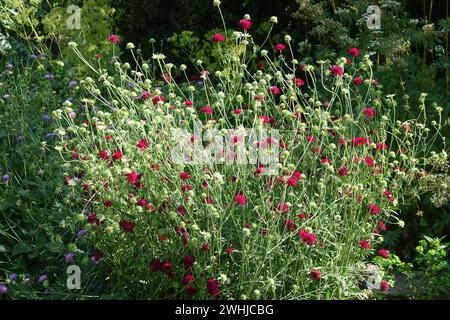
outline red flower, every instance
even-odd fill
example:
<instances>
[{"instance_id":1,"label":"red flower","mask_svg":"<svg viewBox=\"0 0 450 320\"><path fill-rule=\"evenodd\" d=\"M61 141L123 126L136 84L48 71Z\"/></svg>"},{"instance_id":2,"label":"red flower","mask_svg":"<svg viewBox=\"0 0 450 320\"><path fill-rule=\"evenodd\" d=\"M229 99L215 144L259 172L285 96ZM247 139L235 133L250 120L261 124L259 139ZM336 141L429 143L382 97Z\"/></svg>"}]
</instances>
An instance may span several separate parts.
<instances>
[{"instance_id":1,"label":"red flower","mask_svg":"<svg viewBox=\"0 0 450 320\"><path fill-rule=\"evenodd\" d=\"M114 203L110 200L107 200L103 202L104 206L107 207L111 207L113 204Z\"/></svg>"},{"instance_id":2,"label":"red flower","mask_svg":"<svg viewBox=\"0 0 450 320\"><path fill-rule=\"evenodd\" d=\"M378 255L385 259L387 259L389 256L389 251L383 248L382 248L378 250Z\"/></svg>"},{"instance_id":3,"label":"red flower","mask_svg":"<svg viewBox=\"0 0 450 320\"><path fill-rule=\"evenodd\" d=\"M151 263L150 263L152 271L156 272L159 271L163 271L162 263L163 262L158 259L152 259Z\"/></svg>"},{"instance_id":4,"label":"red flower","mask_svg":"<svg viewBox=\"0 0 450 320\"><path fill-rule=\"evenodd\" d=\"M218 33L216 33L211 39L211 41L219 43L219 42L223 42L225 39L225 38L222 34Z\"/></svg>"},{"instance_id":5,"label":"red flower","mask_svg":"<svg viewBox=\"0 0 450 320\"><path fill-rule=\"evenodd\" d=\"M197 289L189 285L185 287L185 291L188 296L192 296L195 295L196 291L197 293Z\"/></svg>"},{"instance_id":6,"label":"red flower","mask_svg":"<svg viewBox=\"0 0 450 320\"><path fill-rule=\"evenodd\" d=\"M342 68L339 66L336 65L331 67L330 68L331 73L335 76L342 76L344 72Z\"/></svg>"},{"instance_id":7,"label":"red flower","mask_svg":"<svg viewBox=\"0 0 450 320\"><path fill-rule=\"evenodd\" d=\"M283 220L283 224L285 225L287 230L289 231L296 230L297 228L297 227L294 221L292 220Z\"/></svg>"},{"instance_id":8,"label":"red flower","mask_svg":"<svg viewBox=\"0 0 450 320\"><path fill-rule=\"evenodd\" d=\"M138 181L140 177L140 175L134 172L130 172L132 173L127 174L127 179L129 184L136 184Z\"/></svg>"},{"instance_id":9,"label":"red flower","mask_svg":"<svg viewBox=\"0 0 450 320\"><path fill-rule=\"evenodd\" d=\"M348 170L347 166L345 166L341 167L338 171L338 172L340 176L348 176Z\"/></svg>"},{"instance_id":10,"label":"red flower","mask_svg":"<svg viewBox=\"0 0 450 320\"><path fill-rule=\"evenodd\" d=\"M108 41L111 43L118 44L116 45L120 44L121 40L120 42L120 37L118 35L112 34L108 36Z\"/></svg>"},{"instance_id":11,"label":"red flower","mask_svg":"<svg viewBox=\"0 0 450 320\"><path fill-rule=\"evenodd\" d=\"M359 246L363 249L370 249L370 245L369 241L365 240L361 240L359 243Z\"/></svg>"},{"instance_id":12,"label":"red flower","mask_svg":"<svg viewBox=\"0 0 450 320\"><path fill-rule=\"evenodd\" d=\"M272 94L276 95L280 95L281 94L281 90L276 86L272 86L271 89Z\"/></svg>"},{"instance_id":13,"label":"red flower","mask_svg":"<svg viewBox=\"0 0 450 320\"><path fill-rule=\"evenodd\" d=\"M388 150L388 148L389 148L387 144L383 142L379 142L381 143L376 144L376 149L379 150Z\"/></svg>"},{"instance_id":14,"label":"red flower","mask_svg":"<svg viewBox=\"0 0 450 320\"><path fill-rule=\"evenodd\" d=\"M315 281L320 280L321 276L321 274L319 270L315 269L313 269L310 273L310 275L311 279L315 280L317 280Z\"/></svg>"},{"instance_id":15,"label":"red flower","mask_svg":"<svg viewBox=\"0 0 450 320\"><path fill-rule=\"evenodd\" d=\"M186 256L185 256L183 260L185 269L189 269L194 266L195 260L196 260L194 256L190 255Z\"/></svg>"},{"instance_id":16,"label":"red flower","mask_svg":"<svg viewBox=\"0 0 450 320\"><path fill-rule=\"evenodd\" d=\"M378 224L380 227L382 231L386 231L387 229L385 223L382 221L381 220Z\"/></svg>"},{"instance_id":17,"label":"red flower","mask_svg":"<svg viewBox=\"0 0 450 320\"><path fill-rule=\"evenodd\" d=\"M375 164L374 159L368 156L366 157L365 158L365 162L368 166L373 167Z\"/></svg>"},{"instance_id":18,"label":"red flower","mask_svg":"<svg viewBox=\"0 0 450 320\"><path fill-rule=\"evenodd\" d=\"M352 139L352 143L354 147L358 147L359 146L368 144L368 140L366 138L362 137L354 137L356 138Z\"/></svg>"},{"instance_id":19,"label":"red flower","mask_svg":"<svg viewBox=\"0 0 450 320\"><path fill-rule=\"evenodd\" d=\"M234 201L237 203L243 206L245 206L247 202L247 201L246 197L242 194L237 194L236 196L235 194Z\"/></svg>"},{"instance_id":20,"label":"red flower","mask_svg":"<svg viewBox=\"0 0 450 320\"><path fill-rule=\"evenodd\" d=\"M151 94L150 92L147 91L143 92L143 93L141 97L142 100L148 100L150 98Z\"/></svg>"},{"instance_id":21,"label":"red flower","mask_svg":"<svg viewBox=\"0 0 450 320\"><path fill-rule=\"evenodd\" d=\"M294 81L295 85L298 87L300 87L304 85L305 83L302 79L298 78L297 77Z\"/></svg>"},{"instance_id":22,"label":"red flower","mask_svg":"<svg viewBox=\"0 0 450 320\"><path fill-rule=\"evenodd\" d=\"M359 77L355 77L353 80L353 84L358 85L360 85L364 83L364 82L363 78Z\"/></svg>"},{"instance_id":23,"label":"red flower","mask_svg":"<svg viewBox=\"0 0 450 320\"><path fill-rule=\"evenodd\" d=\"M142 139L137 142L136 147L137 147L141 149L147 149L149 145L148 141L146 139Z\"/></svg>"},{"instance_id":24,"label":"red flower","mask_svg":"<svg viewBox=\"0 0 450 320\"><path fill-rule=\"evenodd\" d=\"M202 246L202 250L206 252L210 250L210 245L208 243L204 243Z\"/></svg>"},{"instance_id":25,"label":"red flower","mask_svg":"<svg viewBox=\"0 0 450 320\"><path fill-rule=\"evenodd\" d=\"M148 205L148 201L144 198L140 198L137 202L137 204L136 202L137 206L146 206Z\"/></svg>"},{"instance_id":26,"label":"red flower","mask_svg":"<svg viewBox=\"0 0 450 320\"><path fill-rule=\"evenodd\" d=\"M378 215L380 211L380 207L376 204L368 204L367 208L368 208L370 214L373 215Z\"/></svg>"},{"instance_id":27,"label":"red flower","mask_svg":"<svg viewBox=\"0 0 450 320\"><path fill-rule=\"evenodd\" d=\"M292 177L288 178L286 183L288 184L286 185L293 187L293 186L297 186L298 184L298 180L296 178Z\"/></svg>"},{"instance_id":28,"label":"red flower","mask_svg":"<svg viewBox=\"0 0 450 320\"><path fill-rule=\"evenodd\" d=\"M193 105L193 102L189 100L186 100L184 103L186 107L189 107Z\"/></svg>"},{"instance_id":29,"label":"red flower","mask_svg":"<svg viewBox=\"0 0 450 320\"><path fill-rule=\"evenodd\" d=\"M179 175L180 179L182 180L186 180L190 179L190 175L186 172L181 172Z\"/></svg>"},{"instance_id":30,"label":"red flower","mask_svg":"<svg viewBox=\"0 0 450 320\"><path fill-rule=\"evenodd\" d=\"M242 30L249 30L252 26L253 25L251 21L247 19L242 19L239 21L239 25Z\"/></svg>"},{"instance_id":31,"label":"red flower","mask_svg":"<svg viewBox=\"0 0 450 320\"><path fill-rule=\"evenodd\" d=\"M124 232L128 233L132 233L134 231L135 223L131 221L125 221L123 220L119 222L120 227Z\"/></svg>"},{"instance_id":32,"label":"red flower","mask_svg":"<svg viewBox=\"0 0 450 320\"><path fill-rule=\"evenodd\" d=\"M182 284L186 286L186 285L191 284L195 282L195 277L193 275L187 274L189 275L185 275L182 281Z\"/></svg>"},{"instance_id":33,"label":"red flower","mask_svg":"<svg viewBox=\"0 0 450 320\"><path fill-rule=\"evenodd\" d=\"M394 198L391 192L387 191L384 191L383 194L387 197L389 202L391 202L395 199Z\"/></svg>"},{"instance_id":34,"label":"red flower","mask_svg":"<svg viewBox=\"0 0 450 320\"><path fill-rule=\"evenodd\" d=\"M302 241L308 245L314 245L316 242L316 238L314 234L310 233L303 229L301 230L300 230L298 234Z\"/></svg>"},{"instance_id":35,"label":"red flower","mask_svg":"<svg viewBox=\"0 0 450 320\"><path fill-rule=\"evenodd\" d=\"M202 113L209 114L213 114L214 111L213 110L210 106L204 106L200 108L200 110Z\"/></svg>"},{"instance_id":36,"label":"red flower","mask_svg":"<svg viewBox=\"0 0 450 320\"><path fill-rule=\"evenodd\" d=\"M115 152L114 152L112 156L113 160L118 160L122 158L123 157L123 153L121 151L117 151Z\"/></svg>"},{"instance_id":37,"label":"red flower","mask_svg":"<svg viewBox=\"0 0 450 320\"><path fill-rule=\"evenodd\" d=\"M212 296L216 296L220 294L220 285L218 280L214 278L208 278L207 281L207 288L208 294Z\"/></svg>"},{"instance_id":38,"label":"red flower","mask_svg":"<svg viewBox=\"0 0 450 320\"><path fill-rule=\"evenodd\" d=\"M275 48L277 51L281 51L285 49L286 47L286 45L282 43L280 43L276 45Z\"/></svg>"},{"instance_id":39,"label":"red flower","mask_svg":"<svg viewBox=\"0 0 450 320\"><path fill-rule=\"evenodd\" d=\"M375 110L372 108L366 108L363 110L363 114L367 116L372 119L374 118L375 114Z\"/></svg>"},{"instance_id":40,"label":"red flower","mask_svg":"<svg viewBox=\"0 0 450 320\"><path fill-rule=\"evenodd\" d=\"M383 280L380 283L380 290L384 292L389 290L389 285L387 281Z\"/></svg>"},{"instance_id":41,"label":"red flower","mask_svg":"<svg viewBox=\"0 0 450 320\"><path fill-rule=\"evenodd\" d=\"M354 47L350 49L349 52L352 56L357 57L360 55L360 51L356 48Z\"/></svg>"},{"instance_id":42,"label":"red flower","mask_svg":"<svg viewBox=\"0 0 450 320\"><path fill-rule=\"evenodd\" d=\"M309 142L316 142L316 139L312 136L306 136L306 140Z\"/></svg>"},{"instance_id":43,"label":"red flower","mask_svg":"<svg viewBox=\"0 0 450 320\"><path fill-rule=\"evenodd\" d=\"M108 152L104 150L100 150L102 151L99 151L98 156L104 160L108 160L109 158Z\"/></svg>"},{"instance_id":44,"label":"red flower","mask_svg":"<svg viewBox=\"0 0 450 320\"><path fill-rule=\"evenodd\" d=\"M161 102L165 102L167 100L162 96L154 96L152 99L153 104L156 104L161 101Z\"/></svg>"},{"instance_id":45,"label":"red flower","mask_svg":"<svg viewBox=\"0 0 450 320\"><path fill-rule=\"evenodd\" d=\"M96 54L95 57L97 59L99 59L103 56L100 54Z\"/></svg>"},{"instance_id":46,"label":"red flower","mask_svg":"<svg viewBox=\"0 0 450 320\"><path fill-rule=\"evenodd\" d=\"M228 254L232 254L234 251L235 250L231 247L228 247L226 250L226 251Z\"/></svg>"}]
</instances>

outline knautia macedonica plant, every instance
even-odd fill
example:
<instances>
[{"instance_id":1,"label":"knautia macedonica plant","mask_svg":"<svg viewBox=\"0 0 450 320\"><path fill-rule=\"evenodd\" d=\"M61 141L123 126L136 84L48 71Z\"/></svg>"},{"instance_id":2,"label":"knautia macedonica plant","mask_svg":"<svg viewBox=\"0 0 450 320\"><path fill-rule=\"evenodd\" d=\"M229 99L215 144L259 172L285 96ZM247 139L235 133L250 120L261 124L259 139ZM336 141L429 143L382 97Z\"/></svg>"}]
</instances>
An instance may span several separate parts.
<instances>
[{"instance_id":1,"label":"knautia macedonica plant","mask_svg":"<svg viewBox=\"0 0 450 320\"><path fill-rule=\"evenodd\" d=\"M82 199L84 206L73 214L73 220L95 246L91 261L105 266L114 292L136 298L306 299L366 297L370 292L360 290L360 282L367 278L365 261L378 252L387 224L402 226L398 206L404 204L433 170L428 161L428 141L439 137L440 120L430 125L425 104L418 118L402 123L396 121L396 106L392 96L386 96L372 75L370 57L353 48L337 61L319 61L314 64L300 64L293 55L289 36L274 48L274 57L254 44L249 33L252 23L248 15L238 23L242 31L218 33L212 38L221 53L221 70L209 70L198 60L199 82L191 82L185 65L178 67L166 62L164 54L153 54L152 63L135 61L135 66L115 60L113 72L89 65L96 78L87 77L79 83L86 95L82 105L73 105L69 102L53 114L60 127L57 133L61 139L58 149L65 160L67 195L75 200ZM151 77L153 65L159 70L163 80ZM375 289L388 290L389 282L379 281ZM74 44L70 43L75 53L87 63Z\"/></svg>"}]
</instances>

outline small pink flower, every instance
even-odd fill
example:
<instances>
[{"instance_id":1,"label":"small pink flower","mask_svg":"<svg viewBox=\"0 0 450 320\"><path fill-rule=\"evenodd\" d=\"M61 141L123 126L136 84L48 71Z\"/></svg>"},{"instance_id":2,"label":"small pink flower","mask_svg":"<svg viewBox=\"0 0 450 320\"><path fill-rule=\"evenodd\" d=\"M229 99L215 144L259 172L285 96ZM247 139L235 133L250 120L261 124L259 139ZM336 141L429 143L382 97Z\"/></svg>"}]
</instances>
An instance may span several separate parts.
<instances>
[{"instance_id":1,"label":"small pink flower","mask_svg":"<svg viewBox=\"0 0 450 320\"><path fill-rule=\"evenodd\" d=\"M246 19L242 19L239 21L239 25L242 30L248 30L252 27L253 23L250 20Z\"/></svg>"},{"instance_id":2,"label":"small pink flower","mask_svg":"<svg viewBox=\"0 0 450 320\"><path fill-rule=\"evenodd\" d=\"M372 108L366 108L363 110L363 114L372 119L374 118L375 114L375 110Z\"/></svg>"},{"instance_id":3,"label":"small pink flower","mask_svg":"<svg viewBox=\"0 0 450 320\"><path fill-rule=\"evenodd\" d=\"M185 172L181 172L179 175L180 179L182 180L186 180L190 179L190 177L189 173Z\"/></svg>"},{"instance_id":4,"label":"small pink flower","mask_svg":"<svg viewBox=\"0 0 450 320\"><path fill-rule=\"evenodd\" d=\"M336 65L331 67L330 68L331 73L335 76L342 76L344 72L342 68L339 66Z\"/></svg>"},{"instance_id":5,"label":"small pink flower","mask_svg":"<svg viewBox=\"0 0 450 320\"><path fill-rule=\"evenodd\" d=\"M222 34L218 33L217 33L211 38L211 42L212 41L217 43L222 42L226 39L225 38Z\"/></svg>"},{"instance_id":6,"label":"small pink flower","mask_svg":"<svg viewBox=\"0 0 450 320\"><path fill-rule=\"evenodd\" d=\"M272 86L271 89L272 94L276 95L280 95L281 94L281 90L276 86Z\"/></svg>"},{"instance_id":7,"label":"small pink flower","mask_svg":"<svg viewBox=\"0 0 450 320\"><path fill-rule=\"evenodd\" d=\"M234 201L237 203L243 206L245 206L247 202L247 201L246 197L242 194L237 194L236 196L235 194Z\"/></svg>"},{"instance_id":8,"label":"small pink flower","mask_svg":"<svg viewBox=\"0 0 450 320\"><path fill-rule=\"evenodd\" d=\"M360 55L360 51L356 48L354 47L349 50L349 54L355 57L358 57Z\"/></svg>"},{"instance_id":9,"label":"small pink flower","mask_svg":"<svg viewBox=\"0 0 450 320\"><path fill-rule=\"evenodd\" d=\"M389 251L383 248L382 248L378 250L378 255L383 258L386 259L389 257Z\"/></svg>"},{"instance_id":10,"label":"small pink flower","mask_svg":"<svg viewBox=\"0 0 450 320\"><path fill-rule=\"evenodd\" d=\"M204 106L200 108L200 110L202 113L209 114L213 114L213 109L209 106Z\"/></svg>"},{"instance_id":11,"label":"small pink flower","mask_svg":"<svg viewBox=\"0 0 450 320\"><path fill-rule=\"evenodd\" d=\"M142 139L137 142L136 147L138 147L138 148L143 150L148 148L148 144L149 145L147 140L146 139Z\"/></svg>"},{"instance_id":12,"label":"small pink flower","mask_svg":"<svg viewBox=\"0 0 450 320\"><path fill-rule=\"evenodd\" d=\"M319 270L313 269L310 273L310 278L317 281L320 280L321 276L321 274Z\"/></svg>"},{"instance_id":13,"label":"small pink flower","mask_svg":"<svg viewBox=\"0 0 450 320\"><path fill-rule=\"evenodd\" d=\"M358 85L360 85L364 83L364 82L363 78L359 77L355 77L353 80L353 84Z\"/></svg>"},{"instance_id":14,"label":"small pink flower","mask_svg":"<svg viewBox=\"0 0 450 320\"><path fill-rule=\"evenodd\" d=\"M286 45L282 43L280 43L276 45L275 48L277 51L281 51L285 49L286 47Z\"/></svg>"},{"instance_id":15,"label":"small pink flower","mask_svg":"<svg viewBox=\"0 0 450 320\"><path fill-rule=\"evenodd\" d=\"M368 208L370 214L373 215L378 215L380 211L380 207L376 204L368 204L367 208Z\"/></svg>"},{"instance_id":16,"label":"small pink flower","mask_svg":"<svg viewBox=\"0 0 450 320\"><path fill-rule=\"evenodd\" d=\"M383 293L384 292L389 290L389 285L387 281L383 280L380 283L380 289Z\"/></svg>"},{"instance_id":17,"label":"small pink flower","mask_svg":"<svg viewBox=\"0 0 450 320\"><path fill-rule=\"evenodd\" d=\"M112 34L108 36L108 41L111 43L118 44L116 45L120 44L121 41L119 36L114 34Z\"/></svg>"},{"instance_id":18,"label":"small pink flower","mask_svg":"<svg viewBox=\"0 0 450 320\"><path fill-rule=\"evenodd\" d=\"M362 240L359 242L359 246L363 249L370 249L370 244L368 240Z\"/></svg>"}]
</instances>

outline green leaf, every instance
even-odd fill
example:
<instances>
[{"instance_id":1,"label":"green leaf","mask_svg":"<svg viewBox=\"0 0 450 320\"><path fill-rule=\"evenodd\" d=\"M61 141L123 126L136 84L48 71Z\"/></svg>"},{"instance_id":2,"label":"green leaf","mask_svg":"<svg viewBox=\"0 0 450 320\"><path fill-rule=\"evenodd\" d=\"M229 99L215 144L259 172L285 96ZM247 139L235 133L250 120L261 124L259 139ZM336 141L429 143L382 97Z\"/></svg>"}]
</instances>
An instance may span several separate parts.
<instances>
[{"instance_id":1,"label":"green leaf","mask_svg":"<svg viewBox=\"0 0 450 320\"><path fill-rule=\"evenodd\" d=\"M25 253L29 253L33 250L32 249L31 245L21 242L15 245L12 251L12 254L13 256Z\"/></svg>"}]
</instances>

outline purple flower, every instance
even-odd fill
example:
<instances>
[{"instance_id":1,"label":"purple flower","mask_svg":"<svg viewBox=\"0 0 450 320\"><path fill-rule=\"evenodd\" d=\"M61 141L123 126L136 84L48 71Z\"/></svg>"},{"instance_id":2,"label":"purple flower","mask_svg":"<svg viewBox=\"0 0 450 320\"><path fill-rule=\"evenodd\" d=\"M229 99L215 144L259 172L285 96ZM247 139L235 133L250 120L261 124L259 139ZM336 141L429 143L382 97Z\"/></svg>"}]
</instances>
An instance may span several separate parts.
<instances>
[{"instance_id":1,"label":"purple flower","mask_svg":"<svg viewBox=\"0 0 450 320\"><path fill-rule=\"evenodd\" d=\"M30 57L31 59L35 59L38 57L34 54L31 54Z\"/></svg>"},{"instance_id":2,"label":"purple flower","mask_svg":"<svg viewBox=\"0 0 450 320\"><path fill-rule=\"evenodd\" d=\"M66 98L66 101L71 102L73 102L73 98L69 97L70 98Z\"/></svg>"},{"instance_id":3,"label":"purple flower","mask_svg":"<svg viewBox=\"0 0 450 320\"><path fill-rule=\"evenodd\" d=\"M45 136L46 139L55 139L57 136L57 134L52 132L53 133L47 133Z\"/></svg>"},{"instance_id":4,"label":"purple flower","mask_svg":"<svg viewBox=\"0 0 450 320\"><path fill-rule=\"evenodd\" d=\"M44 76L44 80L45 79L49 80L54 79L54 75L52 74L47 74Z\"/></svg>"},{"instance_id":5,"label":"purple flower","mask_svg":"<svg viewBox=\"0 0 450 320\"><path fill-rule=\"evenodd\" d=\"M73 80L69 82L68 86L69 88L73 88L77 86L78 84L79 83L75 80Z\"/></svg>"},{"instance_id":6,"label":"purple flower","mask_svg":"<svg viewBox=\"0 0 450 320\"><path fill-rule=\"evenodd\" d=\"M81 229L83 230L80 230L77 234L77 238L79 238L87 234L87 230Z\"/></svg>"},{"instance_id":7,"label":"purple flower","mask_svg":"<svg viewBox=\"0 0 450 320\"><path fill-rule=\"evenodd\" d=\"M48 276L44 274L40 276L38 280L39 283L42 283L48 280Z\"/></svg>"},{"instance_id":8,"label":"purple flower","mask_svg":"<svg viewBox=\"0 0 450 320\"><path fill-rule=\"evenodd\" d=\"M17 138L18 141L24 141L25 140L25 136L23 135L18 135Z\"/></svg>"},{"instance_id":9,"label":"purple flower","mask_svg":"<svg viewBox=\"0 0 450 320\"><path fill-rule=\"evenodd\" d=\"M7 174L6 174L2 176L2 180L5 182L7 182L10 178L11 177Z\"/></svg>"},{"instance_id":10,"label":"purple flower","mask_svg":"<svg viewBox=\"0 0 450 320\"><path fill-rule=\"evenodd\" d=\"M74 119L76 117L76 113L72 111L73 112L69 112L68 114L70 118Z\"/></svg>"},{"instance_id":11,"label":"purple flower","mask_svg":"<svg viewBox=\"0 0 450 320\"><path fill-rule=\"evenodd\" d=\"M48 122L50 120L50 116L46 114L44 114L43 116L42 114L42 119L44 122Z\"/></svg>"},{"instance_id":12,"label":"purple flower","mask_svg":"<svg viewBox=\"0 0 450 320\"><path fill-rule=\"evenodd\" d=\"M6 64L6 68L10 70L13 69L13 65L11 64Z\"/></svg>"},{"instance_id":13,"label":"purple flower","mask_svg":"<svg viewBox=\"0 0 450 320\"><path fill-rule=\"evenodd\" d=\"M11 274L9 277L10 280L12 281L16 281L18 276L18 275L14 273L15 274Z\"/></svg>"},{"instance_id":14,"label":"purple flower","mask_svg":"<svg viewBox=\"0 0 450 320\"><path fill-rule=\"evenodd\" d=\"M69 254L65 255L65 262L68 264L74 263L73 262L75 254L73 253L67 253Z\"/></svg>"},{"instance_id":15,"label":"purple flower","mask_svg":"<svg viewBox=\"0 0 450 320\"><path fill-rule=\"evenodd\" d=\"M8 291L8 288L4 285L0 285L0 295L6 295Z\"/></svg>"}]
</instances>

